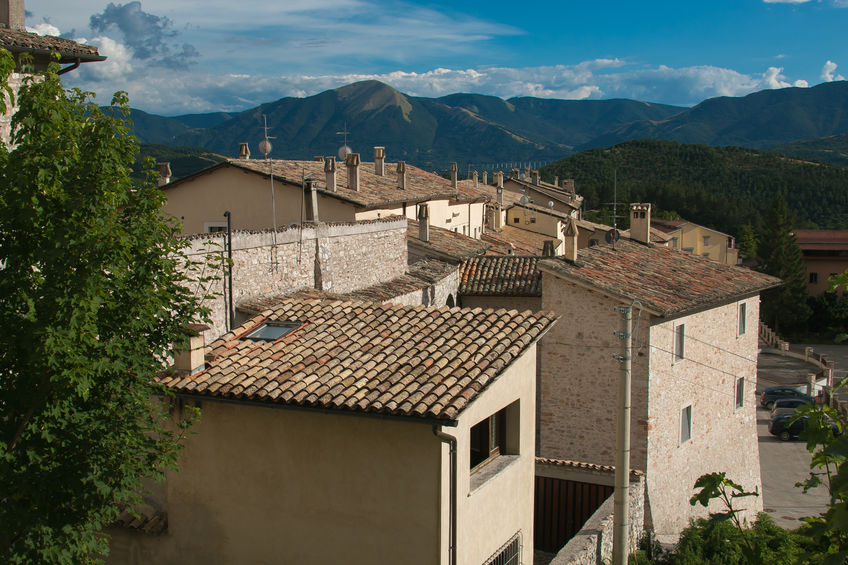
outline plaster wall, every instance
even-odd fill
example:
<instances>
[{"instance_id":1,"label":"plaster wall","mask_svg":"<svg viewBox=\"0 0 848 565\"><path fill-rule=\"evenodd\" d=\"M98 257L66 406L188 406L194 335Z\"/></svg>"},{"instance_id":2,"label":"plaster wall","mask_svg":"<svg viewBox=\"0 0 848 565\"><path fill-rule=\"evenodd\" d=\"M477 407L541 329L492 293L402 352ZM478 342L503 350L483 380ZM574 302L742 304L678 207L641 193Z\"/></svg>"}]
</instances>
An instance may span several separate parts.
<instances>
[{"instance_id":1,"label":"plaster wall","mask_svg":"<svg viewBox=\"0 0 848 565\"><path fill-rule=\"evenodd\" d=\"M113 532L111 564L177 563L185 564L230 563L274 564L279 563L319 564L332 563L439 563L440 442L427 424L207 401L202 402L203 419L194 429L179 457L179 472L167 474L168 532L158 537L123 531Z\"/></svg>"},{"instance_id":2,"label":"plaster wall","mask_svg":"<svg viewBox=\"0 0 848 565\"><path fill-rule=\"evenodd\" d=\"M457 563L464 564L482 563L493 554L516 533L520 532L523 540L521 563L533 563L533 520L535 459L534 455L535 387L536 347L531 346L496 380L487 387L484 392L461 413L456 428L444 430L457 437L458 465L457 498L457 532L458 544ZM507 437L507 442L518 455L505 468L479 485L474 482L470 470L470 428L489 416L516 402L518 437ZM443 500L443 520L447 519L448 501ZM448 476L443 474L443 485L448 486Z\"/></svg>"},{"instance_id":3,"label":"plaster wall","mask_svg":"<svg viewBox=\"0 0 848 565\"><path fill-rule=\"evenodd\" d=\"M230 210L233 229L242 230L270 230L274 224L271 203L271 186L268 178L232 166L225 166L172 186L165 185L164 190L168 200L163 210L168 214L174 216L182 222L182 234L206 233L208 224L226 225L226 220L223 216L224 211ZM303 188L274 180L274 198L276 206L276 220L278 228L302 222L305 218ZM351 222L355 220L353 205L318 193L318 218L324 222Z\"/></svg>"},{"instance_id":4,"label":"plaster wall","mask_svg":"<svg viewBox=\"0 0 848 565\"><path fill-rule=\"evenodd\" d=\"M562 240L562 232L563 226L561 220L552 216L524 208L516 206L511 208L507 212L507 225L549 236L555 239Z\"/></svg>"},{"instance_id":5,"label":"plaster wall","mask_svg":"<svg viewBox=\"0 0 848 565\"><path fill-rule=\"evenodd\" d=\"M829 289L830 285L828 281L828 277L845 272L848 267L848 258L844 257L814 257L804 256L803 260L806 271L807 289L807 293L814 296L821 295ZM817 277L817 282L813 283L809 282L811 273L816 273Z\"/></svg>"}]
</instances>

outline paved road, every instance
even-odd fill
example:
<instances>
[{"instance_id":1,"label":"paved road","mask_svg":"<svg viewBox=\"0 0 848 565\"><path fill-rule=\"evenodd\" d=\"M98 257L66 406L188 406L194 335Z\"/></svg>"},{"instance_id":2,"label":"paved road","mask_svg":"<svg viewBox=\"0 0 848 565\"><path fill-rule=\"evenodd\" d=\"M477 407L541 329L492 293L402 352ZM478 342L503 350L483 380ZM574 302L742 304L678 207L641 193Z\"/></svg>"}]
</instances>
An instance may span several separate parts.
<instances>
[{"instance_id":1,"label":"paved road","mask_svg":"<svg viewBox=\"0 0 848 565\"><path fill-rule=\"evenodd\" d=\"M809 474L810 455L804 442L797 440L782 442L768 432L768 411L760 407L757 412L760 459L764 509L781 527L793 529L800 525L799 518L818 514L825 510L828 498L826 490L821 486L805 494L802 489L794 486L798 482L804 480ZM806 375L816 370L812 366L798 360L774 354L761 353L758 359L758 393L767 387L779 384L800 385L806 383Z\"/></svg>"}]
</instances>

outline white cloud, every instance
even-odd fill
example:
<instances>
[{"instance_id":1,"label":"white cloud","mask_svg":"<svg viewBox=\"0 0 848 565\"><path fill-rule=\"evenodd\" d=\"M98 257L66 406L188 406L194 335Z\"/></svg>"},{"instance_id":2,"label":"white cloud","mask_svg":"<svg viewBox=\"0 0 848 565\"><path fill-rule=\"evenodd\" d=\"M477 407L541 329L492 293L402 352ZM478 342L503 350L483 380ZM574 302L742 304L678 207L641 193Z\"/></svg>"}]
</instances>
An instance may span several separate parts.
<instances>
[{"instance_id":1,"label":"white cloud","mask_svg":"<svg viewBox=\"0 0 848 565\"><path fill-rule=\"evenodd\" d=\"M828 60L824 65L822 69L820 77L827 82L839 81L846 80L844 76L840 74L835 74L838 65L832 61Z\"/></svg>"},{"instance_id":2,"label":"white cloud","mask_svg":"<svg viewBox=\"0 0 848 565\"><path fill-rule=\"evenodd\" d=\"M797 4L801 4L806 3L812 1L810 0L762 0L766 3L774 3Z\"/></svg>"},{"instance_id":3,"label":"white cloud","mask_svg":"<svg viewBox=\"0 0 848 565\"><path fill-rule=\"evenodd\" d=\"M131 62L132 54L128 47L106 36L92 37L91 44L98 46L98 53L107 57L106 61L86 64L82 66L78 72L80 76L96 83L115 81L121 82L126 81L132 81L133 66ZM115 88L114 91L127 89ZM84 39L78 42L89 42Z\"/></svg>"},{"instance_id":4,"label":"white cloud","mask_svg":"<svg viewBox=\"0 0 848 565\"><path fill-rule=\"evenodd\" d=\"M61 33L59 29L55 26L45 22L43 22L31 27L27 25L26 29L31 33L35 33L41 36L59 36Z\"/></svg>"}]
</instances>

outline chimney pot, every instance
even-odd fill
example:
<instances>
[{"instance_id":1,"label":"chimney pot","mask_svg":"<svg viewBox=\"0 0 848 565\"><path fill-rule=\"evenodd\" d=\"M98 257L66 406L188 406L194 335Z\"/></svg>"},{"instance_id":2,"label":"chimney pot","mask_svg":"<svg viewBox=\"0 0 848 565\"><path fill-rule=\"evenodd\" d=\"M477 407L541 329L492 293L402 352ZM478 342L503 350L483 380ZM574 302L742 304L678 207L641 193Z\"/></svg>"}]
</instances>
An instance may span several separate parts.
<instances>
[{"instance_id":1,"label":"chimney pot","mask_svg":"<svg viewBox=\"0 0 848 565\"><path fill-rule=\"evenodd\" d=\"M243 142L239 144L239 148L238 159L250 159L250 152L248 143Z\"/></svg>"},{"instance_id":2,"label":"chimney pot","mask_svg":"<svg viewBox=\"0 0 848 565\"><path fill-rule=\"evenodd\" d=\"M325 182L327 191L337 192L336 179L336 159L332 156L324 157L324 162Z\"/></svg>"},{"instance_id":3,"label":"chimney pot","mask_svg":"<svg viewBox=\"0 0 848 565\"><path fill-rule=\"evenodd\" d=\"M320 156L313 156L313 161L318 162L323 162L324 158L325 157L318 155Z\"/></svg>"},{"instance_id":4,"label":"chimney pot","mask_svg":"<svg viewBox=\"0 0 848 565\"><path fill-rule=\"evenodd\" d=\"M406 167L404 161L398 161L397 166L397 180L398 188L402 190L406 190Z\"/></svg>"},{"instance_id":5,"label":"chimney pot","mask_svg":"<svg viewBox=\"0 0 848 565\"><path fill-rule=\"evenodd\" d=\"M496 186L502 190L504 185L502 184L504 183L503 172L499 171L494 174L496 175L495 176Z\"/></svg>"},{"instance_id":6,"label":"chimney pot","mask_svg":"<svg viewBox=\"0 0 848 565\"><path fill-rule=\"evenodd\" d=\"M419 207L417 217L419 224L419 239L424 242L429 242L429 229L430 225L429 214L429 208L428 204L421 204Z\"/></svg>"},{"instance_id":7,"label":"chimney pot","mask_svg":"<svg viewBox=\"0 0 848 565\"><path fill-rule=\"evenodd\" d=\"M359 177L360 155L357 153L352 153L346 156L345 162L348 173L348 188L355 191L360 191L360 186Z\"/></svg>"},{"instance_id":8,"label":"chimney pot","mask_svg":"<svg viewBox=\"0 0 848 565\"><path fill-rule=\"evenodd\" d=\"M458 168L456 162L452 162L450 165L451 179L451 184L454 189L458 188L457 187L458 181Z\"/></svg>"},{"instance_id":9,"label":"chimney pot","mask_svg":"<svg viewBox=\"0 0 848 565\"><path fill-rule=\"evenodd\" d=\"M314 187L312 179L307 179L304 183L305 220L308 222L319 222L318 211L317 194Z\"/></svg>"},{"instance_id":10,"label":"chimney pot","mask_svg":"<svg viewBox=\"0 0 848 565\"><path fill-rule=\"evenodd\" d=\"M486 171L483 172L482 181L483 185L488 185L488 172Z\"/></svg>"},{"instance_id":11,"label":"chimney pot","mask_svg":"<svg viewBox=\"0 0 848 565\"><path fill-rule=\"evenodd\" d=\"M535 170L531 172L531 181L534 186L538 186L540 182L540 176L539 171Z\"/></svg>"},{"instance_id":12,"label":"chimney pot","mask_svg":"<svg viewBox=\"0 0 848 565\"><path fill-rule=\"evenodd\" d=\"M474 170L472 175L473 183L474 188L478 188L479 184L478 183L478 172L475 170Z\"/></svg>"},{"instance_id":13,"label":"chimney pot","mask_svg":"<svg viewBox=\"0 0 848 565\"><path fill-rule=\"evenodd\" d=\"M159 175L158 186L161 187L169 183L172 175L169 162L161 162L157 163L157 167Z\"/></svg>"},{"instance_id":14,"label":"chimney pot","mask_svg":"<svg viewBox=\"0 0 848 565\"><path fill-rule=\"evenodd\" d=\"M578 236L579 232L575 218L569 217L563 230L564 242L564 258L571 262L576 262L578 249Z\"/></svg>"},{"instance_id":15,"label":"chimney pot","mask_svg":"<svg viewBox=\"0 0 848 565\"><path fill-rule=\"evenodd\" d=\"M542 255L545 257L554 257L554 240L545 240L543 243L543 250Z\"/></svg>"},{"instance_id":16,"label":"chimney pot","mask_svg":"<svg viewBox=\"0 0 848 565\"><path fill-rule=\"evenodd\" d=\"M384 176L385 172L385 147L375 146L374 148L375 174L380 177Z\"/></svg>"},{"instance_id":17,"label":"chimney pot","mask_svg":"<svg viewBox=\"0 0 848 565\"><path fill-rule=\"evenodd\" d=\"M199 372L205 368L205 338L203 332L210 328L203 324L190 324L187 328L189 337L186 349L175 353L173 369L177 372L190 375Z\"/></svg>"}]
</instances>

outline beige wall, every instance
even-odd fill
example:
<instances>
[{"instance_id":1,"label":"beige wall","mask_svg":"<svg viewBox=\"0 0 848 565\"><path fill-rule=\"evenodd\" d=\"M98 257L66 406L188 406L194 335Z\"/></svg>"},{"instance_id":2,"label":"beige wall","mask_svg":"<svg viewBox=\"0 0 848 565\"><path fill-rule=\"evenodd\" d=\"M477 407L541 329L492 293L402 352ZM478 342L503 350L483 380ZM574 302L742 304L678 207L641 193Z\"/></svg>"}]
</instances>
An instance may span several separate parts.
<instances>
[{"instance_id":1,"label":"beige wall","mask_svg":"<svg viewBox=\"0 0 848 565\"><path fill-rule=\"evenodd\" d=\"M562 241L562 229L563 225L561 220L552 216L532 210L516 206L511 208L507 212L507 225L523 229L548 236Z\"/></svg>"},{"instance_id":2,"label":"beige wall","mask_svg":"<svg viewBox=\"0 0 848 565\"><path fill-rule=\"evenodd\" d=\"M738 263L738 250L729 246L730 236L714 230L695 224L683 224L681 228L681 239L677 249L691 249L693 254L707 256L715 260L728 264L734 265Z\"/></svg>"},{"instance_id":3,"label":"beige wall","mask_svg":"<svg viewBox=\"0 0 848 565\"><path fill-rule=\"evenodd\" d=\"M843 273L848 267L848 259L844 257L803 257L806 272L807 290L808 294L816 296L820 295L827 291L830 287L828 279L831 275ZM812 283L809 282L811 273L817 273L817 283ZM840 289L841 293L845 289Z\"/></svg>"},{"instance_id":4,"label":"beige wall","mask_svg":"<svg viewBox=\"0 0 848 565\"><path fill-rule=\"evenodd\" d=\"M208 222L226 223L223 213L228 209L231 213L233 228L243 230L258 230L271 229L273 224L270 181L252 172L244 171L235 167L224 166L211 172L164 189L168 200L164 208L165 212L181 220L184 234L204 233ZM303 193L301 187L275 181L276 220L278 228L300 222L304 218L302 209ZM337 199L318 195L318 218L324 222L351 222L355 220L353 206Z\"/></svg>"},{"instance_id":5,"label":"beige wall","mask_svg":"<svg viewBox=\"0 0 848 565\"><path fill-rule=\"evenodd\" d=\"M439 562L440 442L429 425L362 417L269 408L206 401L202 406L202 422L195 426L179 458L180 472L168 474L168 532L160 537L115 530L109 563L172 563L188 564L230 563L271 564L284 563L410 563L431 564Z\"/></svg>"},{"instance_id":6,"label":"beige wall","mask_svg":"<svg viewBox=\"0 0 848 565\"><path fill-rule=\"evenodd\" d=\"M759 299L755 297L745 300L747 315L746 334L738 335L739 301L697 314L653 325L650 330L650 374L647 485L654 529L658 535L673 535L686 526L690 517L706 515L706 510L688 504L696 478L706 473L724 471L728 477L750 490L761 490L756 420L756 370ZM674 328L681 324L685 326L685 360L674 362L672 358ZM681 411L688 405L692 405L692 439L681 444ZM762 498L741 499L737 505L746 509L744 516L752 523L762 509ZM736 408L736 381L738 377L745 377L744 406Z\"/></svg>"},{"instance_id":7,"label":"beige wall","mask_svg":"<svg viewBox=\"0 0 848 565\"><path fill-rule=\"evenodd\" d=\"M532 345L460 415L457 429L445 431L457 437L458 463L458 507L457 512L458 564L480 564L493 554L517 532L521 532L523 543L522 563L533 563L533 518L535 467L534 440L535 409L534 405L535 385L536 347ZM497 411L518 401L517 426L521 435L511 441L517 445L519 454L507 467L476 488L472 488L472 479L469 467L470 449L469 438L470 428ZM446 503L441 516L446 519ZM442 563L446 562L446 554L443 553Z\"/></svg>"},{"instance_id":8,"label":"beige wall","mask_svg":"<svg viewBox=\"0 0 848 565\"><path fill-rule=\"evenodd\" d=\"M504 181L504 190L516 193L522 193L522 188L528 198L535 204L539 206L547 206L550 201L554 202L554 210L577 217L577 211L569 205L553 199L546 195L531 188L528 188L521 184L506 178ZM575 203L579 202L577 199Z\"/></svg>"},{"instance_id":9,"label":"beige wall","mask_svg":"<svg viewBox=\"0 0 848 565\"><path fill-rule=\"evenodd\" d=\"M637 312L634 308L634 345L631 408L631 467L646 471L649 506L652 510L653 526L658 535L675 537L691 517L705 514L688 503L696 477L709 472L726 471L729 477L750 489L760 486L755 409L758 297L747 299L747 334L737 337L737 302L673 321L651 320L646 312L637 323ZM622 352L622 342L612 332L621 329L622 314L612 311L617 301L543 272L543 309L561 313L569 323L560 322L541 340L539 456L614 465L616 430L615 413L617 386L623 368L611 355ZM685 323L687 359L672 364L673 327ZM691 403L693 411L692 440L680 443L681 410ZM735 409L735 379L741 375L746 378L745 406ZM752 520L763 505L760 498L746 500L749 510L745 516Z\"/></svg>"}]
</instances>

